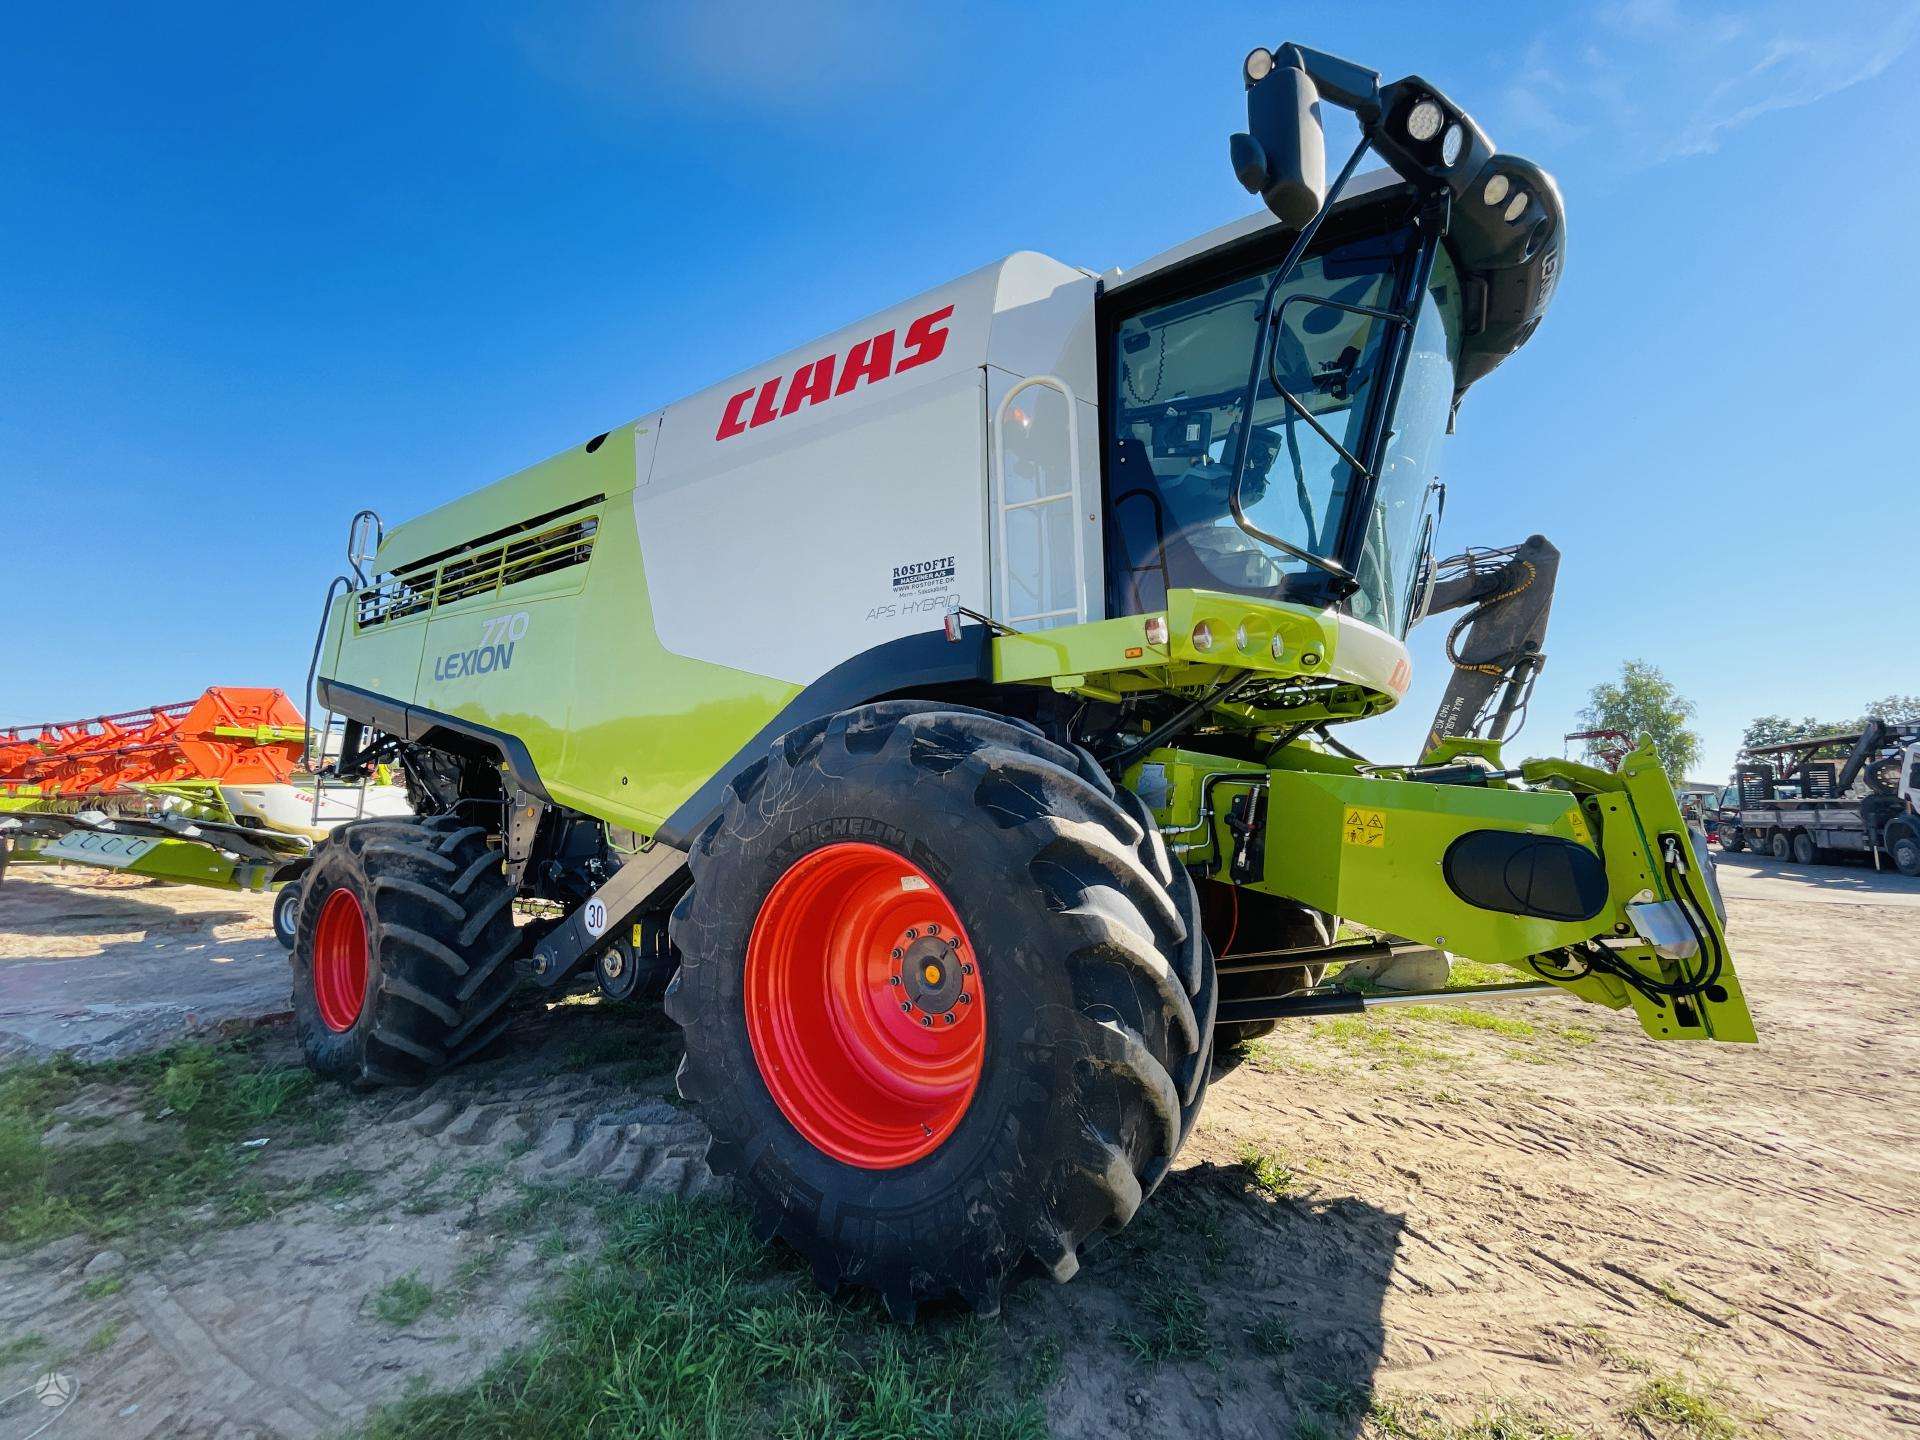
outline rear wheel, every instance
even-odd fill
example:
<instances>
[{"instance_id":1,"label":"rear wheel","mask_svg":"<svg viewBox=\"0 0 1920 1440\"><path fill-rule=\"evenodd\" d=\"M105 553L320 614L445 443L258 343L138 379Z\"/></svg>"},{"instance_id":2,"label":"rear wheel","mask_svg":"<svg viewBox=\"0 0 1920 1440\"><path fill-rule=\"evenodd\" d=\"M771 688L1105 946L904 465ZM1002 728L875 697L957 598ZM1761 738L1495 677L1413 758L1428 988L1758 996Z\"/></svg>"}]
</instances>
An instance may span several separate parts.
<instances>
[{"instance_id":1,"label":"rear wheel","mask_svg":"<svg viewBox=\"0 0 1920 1440\"><path fill-rule=\"evenodd\" d=\"M286 883L277 894L273 905L272 920L275 937L283 947L291 951L296 943L301 898L299 881Z\"/></svg>"},{"instance_id":2,"label":"rear wheel","mask_svg":"<svg viewBox=\"0 0 1920 1440\"><path fill-rule=\"evenodd\" d=\"M1770 843L1770 851L1774 858L1784 860L1790 858L1791 848L1790 839L1786 831L1777 829L1772 832Z\"/></svg>"},{"instance_id":3,"label":"rear wheel","mask_svg":"<svg viewBox=\"0 0 1920 1440\"><path fill-rule=\"evenodd\" d=\"M1812 865L1819 860L1820 850L1811 833L1803 830L1795 832L1791 838L1791 854L1795 862L1801 865Z\"/></svg>"},{"instance_id":4,"label":"rear wheel","mask_svg":"<svg viewBox=\"0 0 1920 1440\"><path fill-rule=\"evenodd\" d=\"M1894 865L1903 876L1920 876L1920 839L1910 833L1899 833L1892 838L1889 848Z\"/></svg>"},{"instance_id":5,"label":"rear wheel","mask_svg":"<svg viewBox=\"0 0 1920 1440\"><path fill-rule=\"evenodd\" d=\"M412 1083L485 1047L506 1023L518 941L499 852L488 845L484 829L450 815L424 819L367 821L341 827L319 848L298 889L298 934L292 952L294 1023L307 1063L320 1073L365 1083Z\"/></svg>"},{"instance_id":6,"label":"rear wheel","mask_svg":"<svg viewBox=\"0 0 1920 1440\"><path fill-rule=\"evenodd\" d=\"M712 1130L708 1164L734 1179L766 1235L778 1234L808 1256L823 1287L852 1283L879 1291L895 1318L910 1319L918 1303L956 1293L984 1313L997 1307L1004 1284L1028 1258L1064 1281L1090 1237L1122 1227L1166 1173L1198 1113L1209 1071L1215 981L1189 879L1174 865L1136 798L1116 789L1084 752L1059 746L1022 722L927 701L868 705L791 731L733 783L726 807L689 854L694 887L675 910L672 936L682 958L666 1007L686 1033L679 1088Z\"/></svg>"}]
</instances>

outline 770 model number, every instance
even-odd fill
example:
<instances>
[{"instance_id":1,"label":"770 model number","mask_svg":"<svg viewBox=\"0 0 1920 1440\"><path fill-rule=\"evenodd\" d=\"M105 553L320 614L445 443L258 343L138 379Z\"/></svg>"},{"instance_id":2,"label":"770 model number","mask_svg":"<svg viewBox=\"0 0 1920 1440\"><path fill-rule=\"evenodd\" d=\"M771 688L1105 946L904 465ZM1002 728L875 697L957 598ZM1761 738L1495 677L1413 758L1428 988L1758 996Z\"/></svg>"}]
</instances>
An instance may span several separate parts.
<instances>
[{"instance_id":1,"label":"770 model number","mask_svg":"<svg viewBox=\"0 0 1920 1440\"><path fill-rule=\"evenodd\" d=\"M516 642L525 636L531 619L526 611L484 619L480 643L474 648L448 653L435 659L433 678L438 682L486 674L510 668Z\"/></svg>"}]
</instances>

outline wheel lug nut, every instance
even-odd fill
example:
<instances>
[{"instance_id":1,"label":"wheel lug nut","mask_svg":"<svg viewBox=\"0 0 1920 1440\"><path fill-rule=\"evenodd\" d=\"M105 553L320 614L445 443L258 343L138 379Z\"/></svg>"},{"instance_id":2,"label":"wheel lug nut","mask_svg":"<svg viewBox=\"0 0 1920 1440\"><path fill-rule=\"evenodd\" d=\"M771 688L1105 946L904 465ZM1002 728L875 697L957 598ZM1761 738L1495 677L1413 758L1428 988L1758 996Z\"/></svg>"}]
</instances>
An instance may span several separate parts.
<instances>
[{"instance_id":1,"label":"wheel lug nut","mask_svg":"<svg viewBox=\"0 0 1920 1440\"><path fill-rule=\"evenodd\" d=\"M911 940L917 938L919 933L917 929L910 927L905 933L906 939Z\"/></svg>"},{"instance_id":2,"label":"wheel lug nut","mask_svg":"<svg viewBox=\"0 0 1920 1440\"><path fill-rule=\"evenodd\" d=\"M960 968L963 975L970 975L974 973L974 967L969 963L962 963Z\"/></svg>"},{"instance_id":3,"label":"wheel lug nut","mask_svg":"<svg viewBox=\"0 0 1920 1440\"><path fill-rule=\"evenodd\" d=\"M971 994L963 991L958 998L960 1004L972 1004L972 999Z\"/></svg>"},{"instance_id":4,"label":"wheel lug nut","mask_svg":"<svg viewBox=\"0 0 1920 1440\"><path fill-rule=\"evenodd\" d=\"M891 958L895 960L901 960L904 956L904 950L896 947L891 952Z\"/></svg>"},{"instance_id":5,"label":"wheel lug nut","mask_svg":"<svg viewBox=\"0 0 1920 1440\"><path fill-rule=\"evenodd\" d=\"M895 975L889 978L889 984L893 986L900 986L903 982L900 975Z\"/></svg>"},{"instance_id":6,"label":"wheel lug nut","mask_svg":"<svg viewBox=\"0 0 1920 1440\"><path fill-rule=\"evenodd\" d=\"M945 1013L944 1018L945 1023L950 1025L956 1022L956 1017L954 1013L950 1011Z\"/></svg>"},{"instance_id":7,"label":"wheel lug nut","mask_svg":"<svg viewBox=\"0 0 1920 1440\"><path fill-rule=\"evenodd\" d=\"M927 932L930 936L939 934L940 928L939 923L930 923L927 928Z\"/></svg>"},{"instance_id":8,"label":"wheel lug nut","mask_svg":"<svg viewBox=\"0 0 1920 1440\"><path fill-rule=\"evenodd\" d=\"M910 1013L913 1008L911 1003L903 1000L900 1005L900 1009L906 1013Z\"/></svg>"},{"instance_id":9,"label":"wheel lug nut","mask_svg":"<svg viewBox=\"0 0 1920 1440\"><path fill-rule=\"evenodd\" d=\"M933 1018L929 1015L923 1015L920 1022L923 1027L931 1027Z\"/></svg>"}]
</instances>

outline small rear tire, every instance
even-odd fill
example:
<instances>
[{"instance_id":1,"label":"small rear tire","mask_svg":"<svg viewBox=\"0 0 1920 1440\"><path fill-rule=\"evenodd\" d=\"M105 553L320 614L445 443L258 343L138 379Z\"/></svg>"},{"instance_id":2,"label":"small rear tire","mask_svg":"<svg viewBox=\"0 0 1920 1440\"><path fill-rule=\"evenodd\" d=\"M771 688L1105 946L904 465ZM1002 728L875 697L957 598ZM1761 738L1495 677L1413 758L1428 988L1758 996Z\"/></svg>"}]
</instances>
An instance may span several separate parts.
<instances>
[{"instance_id":1,"label":"small rear tire","mask_svg":"<svg viewBox=\"0 0 1920 1440\"><path fill-rule=\"evenodd\" d=\"M1777 829L1772 832L1770 840L1770 852L1774 858L1783 861L1789 859L1791 854L1791 843L1788 833L1784 830Z\"/></svg>"},{"instance_id":2,"label":"small rear tire","mask_svg":"<svg viewBox=\"0 0 1920 1440\"><path fill-rule=\"evenodd\" d=\"M301 899L299 880L293 880L284 885L275 897L272 913L272 922L275 938L285 949L292 951L296 942Z\"/></svg>"},{"instance_id":3,"label":"small rear tire","mask_svg":"<svg viewBox=\"0 0 1920 1440\"><path fill-rule=\"evenodd\" d=\"M294 1026L308 1065L319 1073L363 1084L412 1084L485 1048L508 1023L507 1002L515 987L519 940L499 851L489 845L485 829L452 815L406 820L370 820L339 827L319 849L299 888L299 932L292 953Z\"/></svg>"},{"instance_id":4,"label":"small rear tire","mask_svg":"<svg viewBox=\"0 0 1920 1440\"><path fill-rule=\"evenodd\" d=\"M1791 853L1794 861L1803 866L1813 865L1820 860L1820 848L1815 842L1811 833L1803 830L1794 832L1791 838Z\"/></svg>"},{"instance_id":5,"label":"small rear tire","mask_svg":"<svg viewBox=\"0 0 1920 1440\"><path fill-rule=\"evenodd\" d=\"M1889 850L1895 867L1900 874L1911 877L1920 877L1920 838L1910 833L1901 833L1891 839Z\"/></svg>"}]
</instances>

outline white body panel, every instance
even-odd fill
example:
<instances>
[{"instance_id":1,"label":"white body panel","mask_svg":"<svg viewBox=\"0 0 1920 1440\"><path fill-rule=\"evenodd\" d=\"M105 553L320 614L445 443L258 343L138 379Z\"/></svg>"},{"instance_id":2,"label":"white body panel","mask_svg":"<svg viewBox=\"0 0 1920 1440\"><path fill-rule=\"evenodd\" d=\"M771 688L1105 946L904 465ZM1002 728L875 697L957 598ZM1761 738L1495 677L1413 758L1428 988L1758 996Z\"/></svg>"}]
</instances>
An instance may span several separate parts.
<instances>
[{"instance_id":1,"label":"white body panel","mask_svg":"<svg viewBox=\"0 0 1920 1440\"><path fill-rule=\"evenodd\" d=\"M1074 396L1080 483L1097 496L1093 277L1042 256L1022 252L784 355L643 419L634 510L657 633L675 653L794 683L806 684L848 657L897 637L938 628L950 602L991 613L996 606L991 419L1007 391L1027 376L1052 376ZM1099 507L1080 505L1072 521L1081 555L1067 545L1047 553L1074 580L1073 611L1085 619L1101 615Z\"/></svg>"},{"instance_id":2,"label":"white body panel","mask_svg":"<svg viewBox=\"0 0 1920 1440\"><path fill-rule=\"evenodd\" d=\"M402 785L325 784L318 787L319 800L316 806L316 783L310 782L221 787L222 795L237 819L254 819L269 830L321 840L337 826L357 819L406 817L413 814Z\"/></svg>"}]
</instances>

